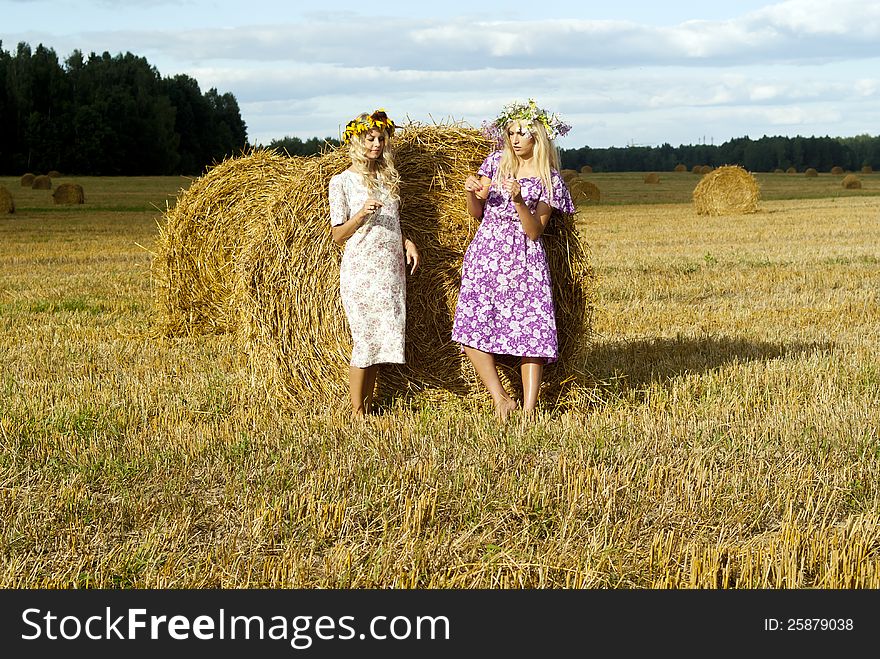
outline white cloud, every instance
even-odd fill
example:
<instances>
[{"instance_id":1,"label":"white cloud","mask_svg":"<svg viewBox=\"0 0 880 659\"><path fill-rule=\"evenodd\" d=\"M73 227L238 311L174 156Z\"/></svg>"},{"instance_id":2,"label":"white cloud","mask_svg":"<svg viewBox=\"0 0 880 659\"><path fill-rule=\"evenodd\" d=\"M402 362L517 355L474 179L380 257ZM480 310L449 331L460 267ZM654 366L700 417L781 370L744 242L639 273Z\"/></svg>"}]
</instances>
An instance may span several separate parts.
<instances>
[{"instance_id":1,"label":"white cloud","mask_svg":"<svg viewBox=\"0 0 880 659\"><path fill-rule=\"evenodd\" d=\"M335 135L348 115L380 105L418 120L451 116L477 124L510 99L531 96L564 115L575 127L562 146L690 141L706 132L722 139L788 127L841 136L876 130L873 115L880 92L876 46L880 41L880 3L861 0L787 0L737 16L731 8L721 20L641 21L635 11L628 20L583 18L594 12L573 3L568 18L561 18L558 4L550 18L535 10L491 14L489 8L463 14L464 3L450 6L440 18L403 15L397 6L377 6L388 18L366 17L361 9L303 14L274 5L254 21L234 2L237 20L221 27L220 17L232 16L233 9L217 2L217 15L207 14L201 23L188 16L176 21L170 5L160 10L159 18L138 9L140 4L124 3L118 13L144 18L143 27L131 27L131 20L99 21L86 30L21 31L2 35L5 48L18 41L49 44L63 60L71 52L133 52L147 58L164 76L185 73L197 79L201 87L233 92L239 101L252 140L266 142L286 134L303 137ZM180 11L203 3L192 1L176 6ZM149 27L161 17L166 12L163 28ZM270 25L264 17L274 13L279 19ZM720 5L699 9L719 12Z\"/></svg>"}]
</instances>

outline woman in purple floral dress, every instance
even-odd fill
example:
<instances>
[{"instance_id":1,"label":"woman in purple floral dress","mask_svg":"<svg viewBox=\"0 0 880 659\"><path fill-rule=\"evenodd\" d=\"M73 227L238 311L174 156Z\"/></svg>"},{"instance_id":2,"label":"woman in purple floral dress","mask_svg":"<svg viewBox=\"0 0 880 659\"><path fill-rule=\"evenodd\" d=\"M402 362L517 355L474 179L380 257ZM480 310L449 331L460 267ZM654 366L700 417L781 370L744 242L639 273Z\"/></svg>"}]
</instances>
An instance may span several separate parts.
<instances>
[{"instance_id":1,"label":"woman in purple floral dress","mask_svg":"<svg viewBox=\"0 0 880 659\"><path fill-rule=\"evenodd\" d=\"M503 144L502 148L487 157L476 175L470 175L465 182L466 198L469 214L482 221L464 256L461 286L454 319L452 339L459 342L493 399L497 416L503 421L518 405L504 388L496 369L495 354L512 355L521 357L520 369L523 385L523 411L529 415L536 410L544 364L556 361L558 354L557 336L551 277L542 237L554 210L572 214L574 207L569 192L559 172L558 155L552 140L570 129L555 115L542 110L531 99L526 103L510 103L489 127Z\"/></svg>"}]
</instances>

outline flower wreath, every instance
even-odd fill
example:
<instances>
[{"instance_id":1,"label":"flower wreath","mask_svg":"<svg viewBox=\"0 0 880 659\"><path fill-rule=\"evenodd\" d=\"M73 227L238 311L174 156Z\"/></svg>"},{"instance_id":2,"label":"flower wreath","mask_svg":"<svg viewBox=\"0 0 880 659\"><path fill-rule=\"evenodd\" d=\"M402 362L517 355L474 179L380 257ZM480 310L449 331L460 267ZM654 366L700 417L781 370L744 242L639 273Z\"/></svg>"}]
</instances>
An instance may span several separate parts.
<instances>
[{"instance_id":1,"label":"flower wreath","mask_svg":"<svg viewBox=\"0 0 880 659\"><path fill-rule=\"evenodd\" d=\"M389 136L392 135L395 128L395 124L387 115L384 109L380 108L365 118L356 118L347 123L342 139L343 143L348 143L353 136L365 133L372 129L378 129L387 132Z\"/></svg>"},{"instance_id":2,"label":"flower wreath","mask_svg":"<svg viewBox=\"0 0 880 659\"><path fill-rule=\"evenodd\" d=\"M541 123L544 127L550 140L563 136L570 131L571 125L564 122L558 114L549 112L537 106L536 102L530 98L526 102L514 101L504 105L501 112L491 123L486 121L482 123L481 132L487 137L496 141L499 147L504 143L503 135L507 125L513 121L523 121L530 132L533 131L533 125L537 122Z\"/></svg>"}]
</instances>

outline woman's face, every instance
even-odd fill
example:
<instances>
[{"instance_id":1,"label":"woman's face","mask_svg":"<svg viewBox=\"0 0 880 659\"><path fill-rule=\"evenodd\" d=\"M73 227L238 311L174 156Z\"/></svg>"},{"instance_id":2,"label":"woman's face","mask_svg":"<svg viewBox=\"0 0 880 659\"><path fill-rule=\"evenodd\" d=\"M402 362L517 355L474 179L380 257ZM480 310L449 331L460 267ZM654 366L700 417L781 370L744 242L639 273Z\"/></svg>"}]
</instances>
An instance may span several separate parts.
<instances>
[{"instance_id":1,"label":"woman's face","mask_svg":"<svg viewBox=\"0 0 880 659\"><path fill-rule=\"evenodd\" d=\"M517 156L523 158L527 158L531 157L534 151L535 140L527 128L522 122L515 121L507 126L507 133L512 147Z\"/></svg>"},{"instance_id":2,"label":"woman's face","mask_svg":"<svg viewBox=\"0 0 880 659\"><path fill-rule=\"evenodd\" d=\"M370 160L378 160L382 155L385 147L386 137L385 132L377 129L372 129L365 135L365 141L366 157Z\"/></svg>"}]
</instances>

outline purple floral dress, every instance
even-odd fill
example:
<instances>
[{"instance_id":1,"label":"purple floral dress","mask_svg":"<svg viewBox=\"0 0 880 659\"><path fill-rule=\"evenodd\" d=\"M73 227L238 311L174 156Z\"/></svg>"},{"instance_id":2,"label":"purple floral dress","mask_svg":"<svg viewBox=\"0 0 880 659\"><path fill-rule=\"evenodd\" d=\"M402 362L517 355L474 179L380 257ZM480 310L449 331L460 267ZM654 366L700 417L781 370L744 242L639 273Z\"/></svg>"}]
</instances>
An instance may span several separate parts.
<instances>
[{"instance_id":1,"label":"purple floral dress","mask_svg":"<svg viewBox=\"0 0 880 659\"><path fill-rule=\"evenodd\" d=\"M550 273L542 238L532 240L526 236L510 196L498 186L493 183L485 204L481 223L465 254L462 271L462 280L453 323L452 340L488 353L543 358L549 363L558 360L558 347L555 314ZM540 200L565 213L573 213L575 209L568 190L560 174L554 170L550 172L554 195L551 202L540 177L519 178L522 195L528 208L534 212ZM486 158L478 173L493 179L500 162L501 151L497 151Z\"/></svg>"}]
</instances>

